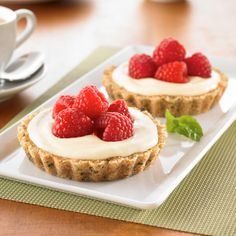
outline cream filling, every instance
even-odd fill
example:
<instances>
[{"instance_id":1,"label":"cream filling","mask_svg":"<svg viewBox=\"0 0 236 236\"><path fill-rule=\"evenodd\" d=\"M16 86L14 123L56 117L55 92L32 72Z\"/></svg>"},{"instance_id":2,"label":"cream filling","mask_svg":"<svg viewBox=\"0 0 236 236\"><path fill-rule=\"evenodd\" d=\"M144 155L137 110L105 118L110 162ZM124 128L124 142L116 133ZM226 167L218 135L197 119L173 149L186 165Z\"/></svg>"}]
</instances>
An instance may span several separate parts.
<instances>
[{"instance_id":1,"label":"cream filling","mask_svg":"<svg viewBox=\"0 0 236 236\"><path fill-rule=\"evenodd\" d=\"M53 122L51 109L45 110L39 113L29 122L28 129L29 136L33 143L38 147L55 155L75 159L81 159L85 160L92 159L94 160L99 159L105 159L110 157L121 156L127 156L139 152L143 152L156 145L158 141L158 137L156 125L153 122L148 116L137 110L133 108L129 108L131 115L134 119L134 135L126 140L114 142L107 142L100 139L94 135L89 135L81 137L73 138L58 138L52 134L52 128Z\"/></svg>"},{"instance_id":2,"label":"cream filling","mask_svg":"<svg viewBox=\"0 0 236 236\"><path fill-rule=\"evenodd\" d=\"M215 89L217 87L220 80L220 76L218 72L212 71L212 77L205 79L205 78L189 76L190 81L187 83L172 83L159 80L153 78L135 79L128 75L128 64L127 62L120 65L113 71L112 78L116 84L124 88L128 91L134 93L148 96L159 95L166 95L175 96L179 95L188 96L194 96L203 94Z\"/></svg>"}]
</instances>

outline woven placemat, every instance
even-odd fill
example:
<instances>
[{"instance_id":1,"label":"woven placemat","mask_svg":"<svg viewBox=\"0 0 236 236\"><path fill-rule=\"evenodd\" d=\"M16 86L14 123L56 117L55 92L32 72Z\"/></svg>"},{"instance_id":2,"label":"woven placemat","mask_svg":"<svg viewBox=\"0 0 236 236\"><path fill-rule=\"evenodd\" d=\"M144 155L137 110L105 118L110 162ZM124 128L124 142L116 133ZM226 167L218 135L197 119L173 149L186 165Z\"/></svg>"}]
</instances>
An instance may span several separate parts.
<instances>
[{"instance_id":1,"label":"woven placemat","mask_svg":"<svg viewBox=\"0 0 236 236\"><path fill-rule=\"evenodd\" d=\"M143 211L117 205L74 195L14 181L2 178L0 178L0 198L54 208L100 216L137 223L195 233L211 235L236 235L236 123L234 123L224 134L206 155L203 159L184 180L171 195L166 202L156 209ZM104 47L98 49L57 84L23 111L9 123L12 124L23 116L82 75L115 53L119 49Z\"/></svg>"}]
</instances>

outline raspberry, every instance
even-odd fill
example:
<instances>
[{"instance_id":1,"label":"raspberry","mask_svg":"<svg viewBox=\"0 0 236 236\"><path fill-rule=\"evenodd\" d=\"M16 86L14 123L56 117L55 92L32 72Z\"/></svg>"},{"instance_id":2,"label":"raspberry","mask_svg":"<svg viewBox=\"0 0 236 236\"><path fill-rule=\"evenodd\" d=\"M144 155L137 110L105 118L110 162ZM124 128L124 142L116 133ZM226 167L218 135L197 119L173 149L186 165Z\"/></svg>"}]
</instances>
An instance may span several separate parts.
<instances>
[{"instance_id":1,"label":"raspberry","mask_svg":"<svg viewBox=\"0 0 236 236\"><path fill-rule=\"evenodd\" d=\"M205 78L209 78L211 75L212 68L210 63L206 56L205 56L201 53L195 53L190 57L185 59L185 62L187 66L188 70L188 75L193 76L199 76Z\"/></svg>"},{"instance_id":2,"label":"raspberry","mask_svg":"<svg viewBox=\"0 0 236 236\"><path fill-rule=\"evenodd\" d=\"M52 133L57 137L61 138L65 138L78 137L91 134L93 131L94 124L92 120L87 116L80 111L74 108L67 108L58 113L58 114L55 119L55 121L52 128Z\"/></svg>"},{"instance_id":3,"label":"raspberry","mask_svg":"<svg viewBox=\"0 0 236 236\"><path fill-rule=\"evenodd\" d=\"M127 117L119 113L115 112L107 112L98 117L95 121L95 125L96 133L102 140L107 141L121 141L128 138L132 136L134 132L133 125L132 121Z\"/></svg>"},{"instance_id":4,"label":"raspberry","mask_svg":"<svg viewBox=\"0 0 236 236\"><path fill-rule=\"evenodd\" d=\"M151 77L153 77L157 68L157 67L153 59L149 56L145 54L136 54L130 58L128 69L128 74L132 77L136 79Z\"/></svg>"},{"instance_id":5,"label":"raspberry","mask_svg":"<svg viewBox=\"0 0 236 236\"><path fill-rule=\"evenodd\" d=\"M183 61L185 57L186 52L184 47L176 40L171 38L166 38L168 39L164 39L156 48L153 53L153 58L157 65L160 66L167 63L175 61Z\"/></svg>"},{"instance_id":6,"label":"raspberry","mask_svg":"<svg viewBox=\"0 0 236 236\"><path fill-rule=\"evenodd\" d=\"M97 117L103 113L107 111L109 104L104 95L100 92L99 91L96 86L92 85L89 85L82 89L78 95L77 97L76 95L75 101L73 107L78 109L91 118L93 118L92 119Z\"/></svg>"},{"instance_id":7,"label":"raspberry","mask_svg":"<svg viewBox=\"0 0 236 236\"><path fill-rule=\"evenodd\" d=\"M176 61L177 62L171 62L163 65L159 67L155 75L155 78L161 80L168 82L179 83L185 83L189 81L188 77L187 76L187 67L185 63Z\"/></svg>"},{"instance_id":8,"label":"raspberry","mask_svg":"<svg viewBox=\"0 0 236 236\"><path fill-rule=\"evenodd\" d=\"M117 112L128 117L128 118L132 120L132 118L128 109L128 107L125 101L121 99L120 99L113 101L110 105L107 111L110 112Z\"/></svg>"},{"instance_id":9,"label":"raspberry","mask_svg":"<svg viewBox=\"0 0 236 236\"><path fill-rule=\"evenodd\" d=\"M55 118L59 112L67 108L71 108L73 106L75 98L74 96L66 95L64 96L60 96L58 100L56 102L53 108L53 118Z\"/></svg>"}]
</instances>

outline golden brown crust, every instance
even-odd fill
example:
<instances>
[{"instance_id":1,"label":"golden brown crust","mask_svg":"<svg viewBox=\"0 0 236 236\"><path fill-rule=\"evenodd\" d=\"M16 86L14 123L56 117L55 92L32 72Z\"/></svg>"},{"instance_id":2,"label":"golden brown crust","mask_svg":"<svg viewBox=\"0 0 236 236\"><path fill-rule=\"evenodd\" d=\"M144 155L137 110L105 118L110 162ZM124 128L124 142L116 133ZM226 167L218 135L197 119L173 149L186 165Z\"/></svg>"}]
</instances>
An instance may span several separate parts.
<instances>
[{"instance_id":1,"label":"golden brown crust","mask_svg":"<svg viewBox=\"0 0 236 236\"><path fill-rule=\"evenodd\" d=\"M165 95L147 96L133 93L128 91L123 87L119 86L112 78L112 72L117 67L113 66L112 67L104 71L103 79L103 83L109 95L113 99L125 99L129 106L133 106L138 108L142 110L146 110L155 116L164 117L165 113L167 109L175 116L186 115L196 115L207 111L211 109L214 105L218 103L223 94L228 83L228 79L226 75L219 70L213 69L220 74L221 79L219 83L217 88L207 93L201 95L195 96L171 96Z\"/></svg>"},{"instance_id":2,"label":"golden brown crust","mask_svg":"<svg viewBox=\"0 0 236 236\"><path fill-rule=\"evenodd\" d=\"M31 161L38 167L50 174L65 178L72 179L78 181L92 181L94 182L115 180L125 178L131 176L140 172L147 168L157 157L161 149L163 148L166 134L165 131L165 127L151 117L149 113L143 112L150 117L157 126L158 138L158 144L144 152L135 153L129 156L121 157L112 157L108 159L96 160L78 160L67 158L60 157L43 150L37 147L31 140L28 133L27 128L30 121L35 115L34 113L28 117L19 125L18 130L18 139L26 154Z\"/></svg>"}]
</instances>

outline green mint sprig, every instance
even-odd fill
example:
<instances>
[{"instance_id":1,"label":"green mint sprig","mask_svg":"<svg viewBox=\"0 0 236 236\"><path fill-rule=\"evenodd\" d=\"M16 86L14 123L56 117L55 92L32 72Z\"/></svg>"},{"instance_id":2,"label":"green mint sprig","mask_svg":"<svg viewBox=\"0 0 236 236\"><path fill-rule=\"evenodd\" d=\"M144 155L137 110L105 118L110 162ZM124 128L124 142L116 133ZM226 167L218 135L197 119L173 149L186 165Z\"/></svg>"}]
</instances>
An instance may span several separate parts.
<instances>
[{"instance_id":1,"label":"green mint sprig","mask_svg":"<svg viewBox=\"0 0 236 236\"><path fill-rule=\"evenodd\" d=\"M166 109L165 115L166 119L166 123L167 131L170 133L177 133L185 136L195 141L200 141L201 137L203 136L203 132L201 127L197 120L191 116L184 115L179 117L175 117L167 110Z\"/></svg>"}]
</instances>

